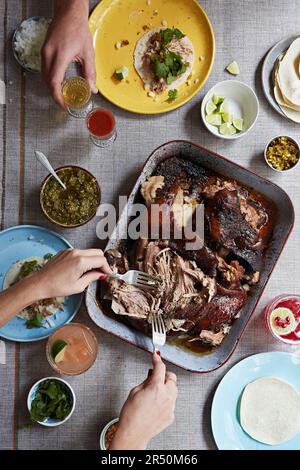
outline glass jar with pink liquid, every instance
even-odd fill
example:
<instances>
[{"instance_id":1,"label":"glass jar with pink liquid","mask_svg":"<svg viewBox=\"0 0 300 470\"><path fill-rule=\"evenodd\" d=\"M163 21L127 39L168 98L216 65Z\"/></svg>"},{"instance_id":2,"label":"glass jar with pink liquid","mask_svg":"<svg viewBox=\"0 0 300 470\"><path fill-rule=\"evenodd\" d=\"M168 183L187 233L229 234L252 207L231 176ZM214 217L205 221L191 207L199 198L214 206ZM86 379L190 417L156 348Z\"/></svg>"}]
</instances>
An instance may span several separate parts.
<instances>
[{"instance_id":1,"label":"glass jar with pink liquid","mask_svg":"<svg viewBox=\"0 0 300 470\"><path fill-rule=\"evenodd\" d=\"M300 296L295 294L283 294L275 298L265 307L264 312L266 326L275 338L287 344L294 345L300 344Z\"/></svg>"}]
</instances>

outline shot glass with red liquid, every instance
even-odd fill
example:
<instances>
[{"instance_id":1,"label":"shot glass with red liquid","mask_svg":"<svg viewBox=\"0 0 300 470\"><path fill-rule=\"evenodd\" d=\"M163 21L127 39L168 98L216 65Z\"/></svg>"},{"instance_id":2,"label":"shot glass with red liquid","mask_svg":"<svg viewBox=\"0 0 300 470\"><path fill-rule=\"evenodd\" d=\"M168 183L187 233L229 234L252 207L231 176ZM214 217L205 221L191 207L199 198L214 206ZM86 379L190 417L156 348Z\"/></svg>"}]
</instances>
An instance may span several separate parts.
<instances>
[{"instance_id":1,"label":"shot glass with red liquid","mask_svg":"<svg viewBox=\"0 0 300 470\"><path fill-rule=\"evenodd\" d=\"M283 294L275 298L265 307L264 311L266 326L275 338L287 344L294 345L300 344L300 295Z\"/></svg>"},{"instance_id":2,"label":"shot glass with red liquid","mask_svg":"<svg viewBox=\"0 0 300 470\"><path fill-rule=\"evenodd\" d=\"M97 146L102 148L107 147L112 144L115 140L117 136L115 121L113 114L108 110L104 108L98 107L92 110L87 116L86 120L87 126L92 142Z\"/></svg>"}]
</instances>

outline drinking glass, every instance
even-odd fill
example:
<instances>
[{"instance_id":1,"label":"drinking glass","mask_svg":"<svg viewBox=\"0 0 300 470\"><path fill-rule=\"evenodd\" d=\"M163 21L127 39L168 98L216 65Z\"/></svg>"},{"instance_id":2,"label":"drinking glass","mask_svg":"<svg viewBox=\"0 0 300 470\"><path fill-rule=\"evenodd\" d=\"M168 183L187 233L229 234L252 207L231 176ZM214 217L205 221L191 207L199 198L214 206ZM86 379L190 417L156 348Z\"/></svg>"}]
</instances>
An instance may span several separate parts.
<instances>
[{"instance_id":1,"label":"drinking glass","mask_svg":"<svg viewBox=\"0 0 300 470\"><path fill-rule=\"evenodd\" d=\"M63 82L61 91L63 99L67 107L69 114L77 118L85 118L91 110L93 105L91 98L91 89L88 81L81 77L77 76L68 78Z\"/></svg>"}]
</instances>

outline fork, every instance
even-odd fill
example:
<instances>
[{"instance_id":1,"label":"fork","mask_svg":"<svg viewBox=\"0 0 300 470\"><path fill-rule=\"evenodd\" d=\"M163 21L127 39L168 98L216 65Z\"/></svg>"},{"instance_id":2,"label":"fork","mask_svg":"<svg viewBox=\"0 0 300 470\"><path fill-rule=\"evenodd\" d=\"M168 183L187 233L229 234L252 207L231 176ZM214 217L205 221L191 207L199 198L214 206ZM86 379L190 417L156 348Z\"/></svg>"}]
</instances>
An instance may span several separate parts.
<instances>
[{"instance_id":1,"label":"fork","mask_svg":"<svg viewBox=\"0 0 300 470\"><path fill-rule=\"evenodd\" d=\"M166 341L166 330L164 321L161 315L155 315L157 316L153 316L152 323L152 334L153 350L154 352L158 352L163 345L164 347L164 345Z\"/></svg>"},{"instance_id":2,"label":"fork","mask_svg":"<svg viewBox=\"0 0 300 470\"><path fill-rule=\"evenodd\" d=\"M140 271L134 270L129 270L124 274L120 274L116 273L110 274L107 277L108 281L110 279L114 279L121 280L129 284L142 288L155 288L157 285L158 279L146 273Z\"/></svg>"}]
</instances>

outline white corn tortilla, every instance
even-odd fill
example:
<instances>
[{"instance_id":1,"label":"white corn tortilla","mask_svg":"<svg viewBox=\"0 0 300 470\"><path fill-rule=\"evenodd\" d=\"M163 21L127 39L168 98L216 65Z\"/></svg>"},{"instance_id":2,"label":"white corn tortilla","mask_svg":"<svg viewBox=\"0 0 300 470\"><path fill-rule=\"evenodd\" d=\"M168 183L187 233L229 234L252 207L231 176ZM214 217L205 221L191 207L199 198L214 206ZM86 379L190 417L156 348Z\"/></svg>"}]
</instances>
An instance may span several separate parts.
<instances>
[{"instance_id":1,"label":"white corn tortilla","mask_svg":"<svg viewBox=\"0 0 300 470\"><path fill-rule=\"evenodd\" d=\"M295 437L300 430L300 394L292 385L276 377L262 377L248 384L245 388L242 395L240 406L240 422L242 427L246 433L256 440L269 445L277 445L288 441Z\"/></svg>"},{"instance_id":2,"label":"white corn tortilla","mask_svg":"<svg viewBox=\"0 0 300 470\"><path fill-rule=\"evenodd\" d=\"M144 35L137 41L136 46L134 52L134 65L137 72L141 78L144 83L144 85L151 86L153 79L152 74L147 71L143 66L143 57L146 51L148 46L148 42L154 33L167 29L168 28L157 28L148 32ZM194 51L193 44L187 36L185 36L179 40L182 45L188 47L192 51L190 55L182 58L189 63L186 72L181 75L169 85L168 84L166 90L170 90L178 87L185 83L191 72L193 67L194 59Z\"/></svg>"},{"instance_id":3,"label":"white corn tortilla","mask_svg":"<svg viewBox=\"0 0 300 470\"><path fill-rule=\"evenodd\" d=\"M17 280L22 266L26 262L37 261L39 265L43 266L47 261L41 257L37 257L33 256L19 261L13 264L9 270L6 274L3 283L3 290L5 290L12 286ZM32 314L25 308L19 312L17 316L23 319L28 320L32 319ZM50 305L46 307L48 311L51 312L51 315L55 314L58 308L53 305ZM63 303L65 299L64 297L57 297L56 300L61 303Z\"/></svg>"},{"instance_id":4,"label":"white corn tortilla","mask_svg":"<svg viewBox=\"0 0 300 470\"><path fill-rule=\"evenodd\" d=\"M300 50L300 38L297 38L291 45L284 56L279 65L277 75L278 84L284 99L287 103L293 105L300 106L300 79L299 72Z\"/></svg>"}]
</instances>

